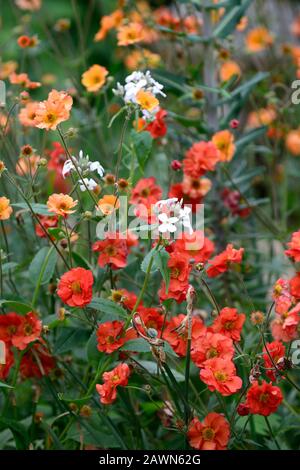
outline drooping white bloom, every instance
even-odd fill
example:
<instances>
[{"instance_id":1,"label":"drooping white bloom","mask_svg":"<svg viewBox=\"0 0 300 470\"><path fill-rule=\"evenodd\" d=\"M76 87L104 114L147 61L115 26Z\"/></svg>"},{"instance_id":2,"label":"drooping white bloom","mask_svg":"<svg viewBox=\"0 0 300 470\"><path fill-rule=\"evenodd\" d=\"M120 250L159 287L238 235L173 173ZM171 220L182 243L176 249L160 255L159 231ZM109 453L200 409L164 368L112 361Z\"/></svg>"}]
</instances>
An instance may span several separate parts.
<instances>
[{"instance_id":1,"label":"drooping white bloom","mask_svg":"<svg viewBox=\"0 0 300 470\"><path fill-rule=\"evenodd\" d=\"M84 179L80 180L79 187L80 185L80 190L83 192L87 190L87 189L91 191L92 191L97 187L97 183L91 178L82 178Z\"/></svg>"},{"instance_id":2,"label":"drooping white bloom","mask_svg":"<svg viewBox=\"0 0 300 470\"><path fill-rule=\"evenodd\" d=\"M69 159L65 161L63 166L62 173L63 178L66 178L71 172L75 167L71 159Z\"/></svg>"},{"instance_id":3,"label":"drooping white bloom","mask_svg":"<svg viewBox=\"0 0 300 470\"><path fill-rule=\"evenodd\" d=\"M101 164L97 161L90 161L88 155L84 156L84 152L80 149L78 158L73 156L65 162L62 170L62 175L64 178L77 168L81 175L86 176L90 173L96 171L101 178L103 177L104 173L104 169Z\"/></svg>"},{"instance_id":4,"label":"drooping white bloom","mask_svg":"<svg viewBox=\"0 0 300 470\"><path fill-rule=\"evenodd\" d=\"M102 166L98 161L93 161L95 162L90 162L90 164L89 168L91 172L96 171L98 171L97 172L101 178L104 176L104 172L105 172L103 167Z\"/></svg>"}]
</instances>

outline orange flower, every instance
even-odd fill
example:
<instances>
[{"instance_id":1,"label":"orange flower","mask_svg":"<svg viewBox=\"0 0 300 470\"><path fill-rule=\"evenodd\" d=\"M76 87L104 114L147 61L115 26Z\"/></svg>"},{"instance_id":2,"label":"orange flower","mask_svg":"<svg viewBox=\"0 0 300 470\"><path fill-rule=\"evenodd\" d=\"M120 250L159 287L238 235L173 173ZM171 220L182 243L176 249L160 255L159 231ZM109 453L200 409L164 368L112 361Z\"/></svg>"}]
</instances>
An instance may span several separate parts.
<instances>
[{"instance_id":1,"label":"orange flower","mask_svg":"<svg viewBox=\"0 0 300 470\"><path fill-rule=\"evenodd\" d=\"M40 102L36 110L35 124L38 128L50 130L55 130L60 123L67 120L69 117L73 102L72 97L63 91L52 90L49 94L47 100Z\"/></svg>"},{"instance_id":2,"label":"orange flower","mask_svg":"<svg viewBox=\"0 0 300 470\"><path fill-rule=\"evenodd\" d=\"M220 414L213 412L207 415L202 424L197 417L190 422L188 430L188 438L190 446L199 450L225 450L227 444L230 436L230 428L228 423L224 417Z\"/></svg>"},{"instance_id":3,"label":"orange flower","mask_svg":"<svg viewBox=\"0 0 300 470\"><path fill-rule=\"evenodd\" d=\"M9 61L7 62L2 62L0 65L0 79L3 80L7 78L10 75L16 70L18 66L17 62L13 61Z\"/></svg>"},{"instance_id":4,"label":"orange flower","mask_svg":"<svg viewBox=\"0 0 300 470\"><path fill-rule=\"evenodd\" d=\"M14 72L10 74L9 79L11 84L16 85L22 86L22 87L30 89L35 89L41 86L41 82L37 82L31 81L27 73L16 74L15 72Z\"/></svg>"},{"instance_id":5,"label":"orange flower","mask_svg":"<svg viewBox=\"0 0 300 470\"><path fill-rule=\"evenodd\" d=\"M272 35L268 30L267 28L263 27L258 27L256 28L255 28L249 32L246 38L246 45L249 52L254 53L262 51L273 44L274 40L273 36Z\"/></svg>"},{"instance_id":6,"label":"orange flower","mask_svg":"<svg viewBox=\"0 0 300 470\"><path fill-rule=\"evenodd\" d=\"M295 129L297 130L292 130L288 132L287 137L286 135L285 145L288 151L294 156L300 156L300 129Z\"/></svg>"},{"instance_id":7,"label":"orange flower","mask_svg":"<svg viewBox=\"0 0 300 470\"><path fill-rule=\"evenodd\" d=\"M155 110L159 105L159 101L158 100L152 93L148 91L141 90L136 94L136 99L137 103L141 106L141 108L146 110L150 112Z\"/></svg>"},{"instance_id":8,"label":"orange flower","mask_svg":"<svg viewBox=\"0 0 300 470\"><path fill-rule=\"evenodd\" d=\"M0 198L0 220L5 220L9 219L11 214L13 210L11 206L10 205L10 200L4 196L3 196L1 197Z\"/></svg>"},{"instance_id":9,"label":"orange flower","mask_svg":"<svg viewBox=\"0 0 300 470\"><path fill-rule=\"evenodd\" d=\"M62 193L58 194L54 193L48 199L47 204L49 211L50 212L66 217L70 214L71 214L75 212L76 211L72 210L77 204L77 200L75 201L68 195Z\"/></svg>"},{"instance_id":10,"label":"orange flower","mask_svg":"<svg viewBox=\"0 0 300 470\"><path fill-rule=\"evenodd\" d=\"M143 41L144 38L143 25L139 23L133 22L126 25L120 26L118 29L117 37L119 46L128 46L128 45L137 43Z\"/></svg>"},{"instance_id":11,"label":"orange flower","mask_svg":"<svg viewBox=\"0 0 300 470\"><path fill-rule=\"evenodd\" d=\"M226 162L231 161L235 152L234 136L231 132L227 130L223 130L216 133L214 135L212 139L213 144L218 148L220 161L224 161Z\"/></svg>"},{"instance_id":12,"label":"orange flower","mask_svg":"<svg viewBox=\"0 0 300 470\"><path fill-rule=\"evenodd\" d=\"M109 15L104 16L101 18L99 31L95 34L94 41L102 41L107 35L107 34L111 29L116 28L120 25L123 19L123 14L122 10L118 9Z\"/></svg>"},{"instance_id":13,"label":"orange flower","mask_svg":"<svg viewBox=\"0 0 300 470\"><path fill-rule=\"evenodd\" d=\"M32 176L36 173L40 159L40 156L34 155L30 155L32 156L21 157L17 160L16 167L16 171L18 175L23 176L27 174L31 174Z\"/></svg>"},{"instance_id":14,"label":"orange flower","mask_svg":"<svg viewBox=\"0 0 300 470\"><path fill-rule=\"evenodd\" d=\"M30 37L26 35L23 35L19 37L17 41L18 45L22 48L25 48L30 47L31 43L31 41Z\"/></svg>"},{"instance_id":15,"label":"orange flower","mask_svg":"<svg viewBox=\"0 0 300 470\"><path fill-rule=\"evenodd\" d=\"M159 55L150 51L146 49L141 50L135 50L130 53L125 59L125 63L126 67L130 70L137 70L141 68L157 68L162 60Z\"/></svg>"},{"instance_id":16,"label":"orange flower","mask_svg":"<svg viewBox=\"0 0 300 470\"><path fill-rule=\"evenodd\" d=\"M87 89L87 91L91 92L95 92L102 88L105 82L108 71L106 68L96 64L92 66L87 70L87 71L82 74L82 78L81 82Z\"/></svg>"},{"instance_id":17,"label":"orange flower","mask_svg":"<svg viewBox=\"0 0 300 470\"><path fill-rule=\"evenodd\" d=\"M38 102L32 101L33 102L28 102L25 107L20 110L18 117L20 122L22 126L27 127L35 127L35 123L36 113L38 106Z\"/></svg>"},{"instance_id":18,"label":"orange flower","mask_svg":"<svg viewBox=\"0 0 300 470\"><path fill-rule=\"evenodd\" d=\"M234 61L225 61L221 66L219 74L222 82L230 80L232 77L236 75L236 76L240 77L241 73L241 70L239 65Z\"/></svg>"},{"instance_id":19,"label":"orange flower","mask_svg":"<svg viewBox=\"0 0 300 470\"><path fill-rule=\"evenodd\" d=\"M120 207L120 205L119 201L117 197L113 195L105 195L100 199L98 203L98 208L104 215L108 215L112 214L112 212Z\"/></svg>"},{"instance_id":20,"label":"orange flower","mask_svg":"<svg viewBox=\"0 0 300 470\"><path fill-rule=\"evenodd\" d=\"M249 112L248 121L248 126L252 128L259 127L265 125L269 125L276 119L277 115L275 109L270 106L268 107L259 109L250 113Z\"/></svg>"},{"instance_id":21,"label":"orange flower","mask_svg":"<svg viewBox=\"0 0 300 470\"><path fill-rule=\"evenodd\" d=\"M247 28L248 24L248 18L247 16L243 16L238 24L237 23L236 30L240 32L241 32L245 30Z\"/></svg>"}]
</instances>

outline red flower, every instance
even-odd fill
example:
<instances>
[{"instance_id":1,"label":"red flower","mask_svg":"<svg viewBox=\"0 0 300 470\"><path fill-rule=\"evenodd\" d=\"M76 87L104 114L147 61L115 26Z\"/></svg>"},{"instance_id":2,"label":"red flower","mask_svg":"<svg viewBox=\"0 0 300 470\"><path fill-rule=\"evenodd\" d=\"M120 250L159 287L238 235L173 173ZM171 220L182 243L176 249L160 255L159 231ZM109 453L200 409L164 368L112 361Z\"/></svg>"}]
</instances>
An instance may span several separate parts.
<instances>
[{"instance_id":1,"label":"red flower","mask_svg":"<svg viewBox=\"0 0 300 470\"><path fill-rule=\"evenodd\" d=\"M184 192L183 183L176 183L171 186L168 195L171 198L175 197L179 200L183 200L184 205L188 205L191 206L192 212L196 214L198 207L198 205L202 203L203 199L202 195L195 198L191 198L190 194Z\"/></svg>"},{"instance_id":2,"label":"red flower","mask_svg":"<svg viewBox=\"0 0 300 470\"><path fill-rule=\"evenodd\" d=\"M179 356L183 357L186 355L187 343L187 336L188 332L187 330L186 315L181 314L171 319L163 334L163 338L170 344L173 349ZM203 337L206 333L206 328L204 324L200 318L194 317L192 319L192 345L199 337Z\"/></svg>"},{"instance_id":3,"label":"red flower","mask_svg":"<svg viewBox=\"0 0 300 470\"><path fill-rule=\"evenodd\" d=\"M300 260L300 230L298 231L293 233L292 236L291 240L288 244L289 249L285 251L285 254L290 257L296 262L299 262Z\"/></svg>"},{"instance_id":4,"label":"red flower","mask_svg":"<svg viewBox=\"0 0 300 470\"><path fill-rule=\"evenodd\" d=\"M188 287L188 280L191 267L188 262L187 257L180 253L176 252L172 252L168 261L168 266L170 270L170 283L169 288L167 294L165 283L163 283L161 288L159 294L161 300L165 300L170 298L174 299L179 303L185 300Z\"/></svg>"},{"instance_id":5,"label":"red flower","mask_svg":"<svg viewBox=\"0 0 300 470\"><path fill-rule=\"evenodd\" d=\"M48 228L52 228L57 227L58 221L58 217L56 216L49 216L39 215L38 217L40 222L47 232ZM38 237L42 238L46 238L46 235L39 223L38 222L35 226L35 232Z\"/></svg>"},{"instance_id":6,"label":"red flower","mask_svg":"<svg viewBox=\"0 0 300 470\"><path fill-rule=\"evenodd\" d=\"M250 410L249 409L249 405L248 407L247 403L240 403L237 408L237 413L241 416L245 416L249 415Z\"/></svg>"},{"instance_id":7,"label":"red flower","mask_svg":"<svg viewBox=\"0 0 300 470\"><path fill-rule=\"evenodd\" d=\"M31 378L33 377L40 378L44 375L48 375L56 366L55 360L44 343L36 342L32 347L22 358L20 368L20 373L23 378ZM36 356L38 356L38 362L36 357ZM35 354L32 354L34 350Z\"/></svg>"},{"instance_id":8,"label":"red flower","mask_svg":"<svg viewBox=\"0 0 300 470\"><path fill-rule=\"evenodd\" d=\"M245 321L246 317L244 313L238 314L237 309L233 308L226 307L221 310L219 315L215 319L213 323L209 329L215 333L219 333L230 338L234 341L240 341L240 335L243 325Z\"/></svg>"},{"instance_id":9,"label":"red flower","mask_svg":"<svg viewBox=\"0 0 300 470\"><path fill-rule=\"evenodd\" d=\"M115 368L108 372L104 372L102 377L104 382L102 385L98 384L96 385L96 389L100 396L101 403L106 404L111 404L116 400L117 396L117 392L116 390L117 386L125 386L127 385L130 372L129 366L125 363L120 363Z\"/></svg>"},{"instance_id":10,"label":"red flower","mask_svg":"<svg viewBox=\"0 0 300 470\"><path fill-rule=\"evenodd\" d=\"M147 329L151 328L154 329L160 334L161 329L164 324L164 317L158 309L154 308L144 307L140 307L139 305L138 311L138 315ZM142 328L142 332L144 333Z\"/></svg>"},{"instance_id":11,"label":"red flower","mask_svg":"<svg viewBox=\"0 0 300 470\"><path fill-rule=\"evenodd\" d=\"M122 296L121 301L122 304L131 311L134 307L136 303L137 299L137 297L135 293L127 291L126 289L120 289L120 292ZM143 304L142 300L139 305L140 308Z\"/></svg>"},{"instance_id":12,"label":"red flower","mask_svg":"<svg viewBox=\"0 0 300 470\"><path fill-rule=\"evenodd\" d=\"M105 353L110 354L124 345L126 341L135 337L135 333L133 329L132 329L125 333L124 330L124 322L115 320L111 322L104 322L98 326L97 335L97 346L98 350Z\"/></svg>"},{"instance_id":13,"label":"red flower","mask_svg":"<svg viewBox=\"0 0 300 470\"><path fill-rule=\"evenodd\" d=\"M280 341L289 342L294 339L298 338L298 325L300 321L300 301L294 308L289 311L285 311L281 314L276 316L276 317L271 324L271 328L272 334L275 340Z\"/></svg>"},{"instance_id":14,"label":"red flower","mask_svg":"<svg viewBox=\"0 0 300 470\"><path fill-rule=\"evenodd\" d=\"M152 177L141 179L133 189L131 195L130 203L136 205L135 211L135 215L147 221L151 213L152 205L153 205L162 198L162 190L156 183L156 178Z\"/></svg>"},{"instance_id":15,"label":"red flower","mask_svg":"<svg viewBox=\"0 0 300 470\"><path fill-rule=\"evenodd\" d=\"M24 350L28 345L30 343L34 341L39 338L42 330L42 323L34 312L29 312L24 316L19 324L15 333L12 338L12 345L16 347L20 350Z\"/></svg>"},{"instance_id":16,"label":"red flower","mask_svg":"<svg viewBox=\"0 0 300 470\"><path fill-rule=\"evenodd\" d=\"M72 307L83 307L87 305L91 302L92 298L92 288L94 280L92 272L83 268L79 267L78 268L74 268L67 272L63 274L59 282L58 286L57 293L63 302Z\"/></svg>"},{"instance_id":17,"label":"red flower","mask_svg":"<svg viewBox=\"0 0 300 470\"><path fill-rule=\"evenodd\" d=\"M207 415L202 424L197 417L190 422L187 434L190 446L199 450L225 450L230 436L230 428L226 419L220 414L212 412Z\"/></svg>"},{"instance_id":18,"label":"red flower","mask_svg":"<svg viewBox=\"0 0 300 470\"><path fill-rule=\"evenodd\" d=\"M300 274L298 271L295 276L289 281L290 291L291 295L298 299L300 299Z\"/></svg>"},{"instance_id":19,"label":"red flower","mask_svg":"<svg viewBox=\"0 0 300 470\"><path fill-rule=\"evenodd\" d=\"M178 252L183 255L186 256L189 261L193 261L195 263L206 263L214 251L215 247L214 243L212 241L205 237L203 232L199 231L195 231L192 235L185 233L182 234L182 238L178 239L172 244L167 247L167 251L172 252Z\"/></svg>"},{"instance_id":20,"label":"red flower","mask_svg":"<svg viewBox=\"0 0 300 470\"><path fill-rule=\"evenodd\" d=\"M128 244L126 240L119 237L119 233L115 234L106 233L105 240L100 240L94 243L92 249L96 252L100 252L98 259L98 265L102 268L109 264L113 270L125 267L127 264L128 248Z\"/></svg>"},{"instance_id":21,"label":"red flower","mask_svg":"<svg viewBox=\"0 0 300 470\"><path fill-rule=\"evenodd\" d=\"M241 208L242 199L241 194L237 191L233 191L227 188L226 188L221 192L221 197L223 201L225 207L228 208L232 215L236 215L242 218L248 217L252 210L248 207Z\"/></svg>"},{"instance_id":22,"label":"red flower","mask_svg":"<svg viewBox=\"0 0 300 470\"><path fill-rule=\"evenodd\" d=\"M265 368L270 370L266 370L266 374L271 381L273 382L276 380L276 376L274 364L277 365L278 361L283 357L285 356L285 346L279 341L273 341L275 342L267 343L266 346L263 351L264 351L263 357L264 361Z\"/></svg>"},{"instance_id":23,"label":"red flower","mask_svg":"<svg viewBox=\"0 0 300 470\"><path fill-rule=\"evenodd\" d=\"M64 148L60 143L60 142L52 142L53 150L49 150L48 152L49 156L48 167L49 170L53 170L57 172L61 173L62 170L65 162L67 158L66 152Z\"/></svg>"},{"instance_id":24,"label":"red flower","mask_svg":"<svg viewBox=\"0 0 300 470\"><path fill-rule=\"evenodd\" d=\"M241 263L244 251L245 248L235 249L232 244L228 244L225 251L224 251L211 260L209 260L210 265L207 270L207 275L210 277L215 277L227 271L232 263Z\"/></svg>"},{"instance_id":25,"label":"red flower","mask_svg":"<svg viewBox=\"0 0 300 470\"><path fill-rule=\"evenodd\" d=\"M200 378L208 387L210 391L217 391L224 396L228 396L234 393L242 387L242 382L241 378L236 375L236 369L233 362L220 358L214 358L206 361L205 366L200 372Z\"/></svg>"},{"instance_id":26,"label":"red flower","mask_svg":"<svg viewBox=\"0 0 300 470\"><path fill-rule=\"evenodd\" d=\"M20 325L24 320L22 316L17 314L13 312L4 315L0 315L0 339L9 345L13 344L12 343L12 340L16 333Z\"/></svg>"},{"instance_id":27,"label":"red flower","mask_svg":"<svg viewBox=\"0 0 300 470\"><path fill-rule=\"evenodd\" d=\"M201 141L201 142L196 143L186 152L185 157L183 161L184 171L185 174L194 178L198 178L203 175L208 171L214 171L216 165L219 160L219 154L218 150L214 144L210 140L210 142Z\"/></svg>"},{"instance_id":28,"label":"red flower","mask_svg":"<svg viewBox=\"0 0 300 470\"><path fill-rule=\"evenodd\" d=\"M216 333L207 332L204 337L201 337L194 342L191 351L191 357L194 363L199 367L204 367L207 360L217 357L226 360L231 360L234 354L234 350L233 343L231 339L223 335Z\"/></svg>"},{"instance_id":29,"label":"red flower","mask_svg":"<svg viewBox=\"0 0 300 470\"><path fill-rule=\"evenodd\" d=\"M160 109L156 114L154 120L147 125L146 129L151 135L154 139L165 136L167 132L167 126L164 120L164 119L167 115L168 114L166 110L162 109Z\"/></svg>"},{"instance_id":30,"label":"red flower","mask_svg":"<svg viewBox=\"0 0 300 470\"><path fill-rule=\"evenodd\" d=\"M282 402L283 398L280 388L271 384L269 384L264 380L260 386L256 380L248 390L247 395L247 403L249 407L250 413L259 415L268 416L272 413L276 411L278 407Z\"/></svg>"}]
</instances>

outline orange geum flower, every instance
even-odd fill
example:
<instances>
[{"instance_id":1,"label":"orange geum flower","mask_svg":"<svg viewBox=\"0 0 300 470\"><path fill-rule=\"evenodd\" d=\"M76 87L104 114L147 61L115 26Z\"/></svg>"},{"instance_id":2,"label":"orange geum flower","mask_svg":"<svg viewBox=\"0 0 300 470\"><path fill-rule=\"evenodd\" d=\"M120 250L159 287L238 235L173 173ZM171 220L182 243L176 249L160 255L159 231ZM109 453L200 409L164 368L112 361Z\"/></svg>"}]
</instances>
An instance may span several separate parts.
<instances>
[{"instance_id":1,"label":"orange geum flower","mask_svg":"<svg viewBox=\"0 0 300 470\"><path fill-rule=\"evenodd\" d=\"M126 46L137 43L143 41L144 38L143 25L139 23L133 22L126 25L120 26L118 29L117 37L118 39L118 45L121 46Z\"/></svg>"},{"instance_id":2,"label":"orange geum flower","mask_svg":"<svg viewBox=\"0 0 300 470\"><path fill-rule=\"evenodd\" d=\"M111 29L116 28L120 25L123 19L123 14L122 10L118 9L117 10L110 14L111 15L106 15L101 18L99 31L95 34L94 41L102 41L106 37L108 33Z\"/></svg>"},{"instance_id":3,"label":"orange geum flower","mask_svg":"<svg viewBox=\"0 0 300 470\"><path fill-rule=\"evenodd\" d=\"M296 129L288 132L287 137L286 135L285 145L288 151L294 156L300 156L300 129Z\"/></svg>"},{"instance_id":4,"label":"orange geum flower","mask_svg":"<svg viewBox=\"0 0 300 470\"><path fill-rule=\"evenodd\" d=\"M230 80L233 76L235 76L240 77L241 73L241 69L239 65L234 61L228 60L223 63L220 68L219 74L222 82Z\"/></svg>"},{"instance_id":5,"label":"orange geum flower","mask_svg":"<svg viewBox=\"0 0 300 470\"><path fill-rule=\"evenodd\" d=\"M24 87L24 88L33 89L37 88L41 86L41 82L37 82L31 81L27 73L16 74L14 71L9 77L10 83L14 85L18 85Z\"/></svg>"},{"instance_id":6,"label":"orange geum flower","mask_svg":"<svg viewBox=\"0 0 300 470\"><path fill-rule=\"evenodd\" d=\"M5 79L14 72L15 72L18 66L17 62L13 61L9 61L7 62L2 62L0 65L0 79L3 80Z\"/></svg>"},{"instance_id":7,"label":"orange geum flower","mask_svg":"<svg viewBox=\"0 0 300 470\"><path fill-rule=\"evenodd\" d=\"M66 121L70 115L70 111L72 107L73 101L72 97L63 91L52 90L48 95L48 99L39 103L36 110L35 126L42 129L51 130L55 130L60 123Z\"/></svg>"},{"instance_id":8,"label":"orange geum flower","mask_svg":"<svg viewBox=\"0 0 300 470\"><path fill-rule=\"evenodd\" d=\"M1 197L0 198L0 220L5 220L9 219L11 214L13 210L11 206L10 205L10 200L4 196L3 196Z\"/></svg>"},{"instance_id":9,"label":"orange geum flower","mask_svg":"<svg viewBox=\"0 0 300 470\"><path fill-rule=\"evenodd\" d=\"M120 203L117 197L113 195L105 195L100 199L98 203L98 208L104 215L108 215L112 214L112 212L120 207Z\"/></svg>"},{"instance_id":10,"label":"orange geum flower","mask_svg":"<svg viewBox=\"0 0 300 470\"><path fill-rule=\"evenodd\" d=\"M158 100L152 93L148 91L141 90L137 93L136 98L137 103L141 106L142 110L143 109L150 112L154 111L159 105L159 101Z\"/></svg>"},{"instance_id":11,"label":"orange geum flower","mask_svg":"<svg viewBox=\"0 0 300 470\"><path fill-rule=\"evenodd\" d=\"M248 34L246 38L246 45L249 52L254 53L263 51L263 50L272 45L274 40L273 36L266 27L258 27L253 29L248 33Z\"/></svg>"},{"instance_id":12,"label":"orange geum flower","mask_svg":"<svg viewBox=\"0 0 300 470\"><path fill-rule=\"evenodd\" d=\"M35 127L35 123L36 113L39 103L35 101L31 101L26 104L25 107L21 108L21 109L18 116L20 122L22 126L27 127Z\"/></svg>"},{"instance_id":13,"label":"orange geum flower","mask_svg":"<svg viewBox=\"0 0 300 470\"><path fill-rule=\"evenodd\" d=\"M30 47L31 43L31 39L30 37L26 35L23 35L19 37L17 41L18 45L22 48L25 48Z\"/></svg>"},{"instance_id":14,"label":"orange geum flower","mask_svg":"<svg viewBox=\"0 0 300 470\"><path fill-rule=\"evenodd\" d=\"M85 72L82 75L81 83L86 87L87 91L91 92L95 92L101 89L105 83L106 78L108 74L108 70L104 67L96 64L92 66Z\"/></svg>"},{"instance_id":15,"label":"orange geum flower","mask_svg":"<svg viewBox=\"0 0 300 470\"><path fill-rule=\"evenodd\" d=\"M73 198L68 195L62 193L58 194L54 193L48 199L47 204L49 211L50 212L66 217L70 214L74 213L76 211L72 210L75 206L76 206L78 201L74 201Z\"/></svg>"},{"instance_id":16,"label":"orange geum flower","mask_svg":"<svg viewBox=\"0 0 300 470\"><path fill-rule=\"evenodd\" d=\"M227 130L223 130L216 133L214 135L212 139L213 144L218 148L220 161L224 161L226 162L231 161L235 152L234 136L231 132Z\"/></svg>"}]
</instances>

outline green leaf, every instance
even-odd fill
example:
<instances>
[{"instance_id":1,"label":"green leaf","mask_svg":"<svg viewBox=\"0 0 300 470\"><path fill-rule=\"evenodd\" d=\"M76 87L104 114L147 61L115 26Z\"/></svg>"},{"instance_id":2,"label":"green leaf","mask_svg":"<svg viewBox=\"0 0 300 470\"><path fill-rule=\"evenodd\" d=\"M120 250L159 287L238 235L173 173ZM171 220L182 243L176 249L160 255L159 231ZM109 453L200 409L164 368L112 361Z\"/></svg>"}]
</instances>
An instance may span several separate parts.
<instances>
[{"instance_id":1,"label":"green leaf","mask_svg":"<svg viewBox=\"0 0 300 470\"><path fill-rule=\"evenodd\" d=\"M216 38L224 38L230 34L234 31L236 26L253 0L245 0L240 6L236 6L228 8L228 12L224 15L213 32L213 36Z\"/></svg>"},{"instance_id":2,"label":"green leaf","mask_svg":"<svg viewBox=\"0 0 300 470\"><path fill-rule=\"evenodd\" d=\"M13 262L7 262L2 265L2 275L6 274L10 272L15 269L18 265L17 263Z\"/></svg>"},{"instance_id":3,"label":"green leaf","mask_svg":"<svg viewBox=\"0 0 300 470\"><path fill-rule=\"evenodd\" d=\"M88 330L79 329L78 327L64 327L60 332L55 344L54 351L55 354L60 354L65 353L81 345L85 344L88 339L88 334L89 334Z\"/></svg>"},{"instance_id":4,"label":"green leaf","mask_svg":"<svg viewBox=\"0 0 300 470\"><path fill-rule=\"evenodd\" d=\"M107 320L113 320L124 319L128 317L126 310L120 305L112 301L113 300L106 299L99 297L95 297L88 306L89 308L93 308L95 310L100 311L104 313Z\"/></svg>"},{"instance_id":5,"label":"green leaf","mask_svg":"<svg viewBox=\"0 0 300 470\"><path fill-rule=\"evenodd\" d=\"M0 388L8 388L12 389L13 387L1 381L0 382Z\"/></svg>"},{"instance_id":6,"label":"green leaf","mask_svg":"<svg viewBox=\"0 0 300 470\"><path fill-rule=\"evenodd\" d=\"M84 268L88 270L91 270L91 267L88 261L81 255L80 254L73 251L72 252L72 256L77 266Z\"/></svg>"},{"instance_id":7,"label":"green leaf","mask_svg":"<svg viewBox=\"0 0 300 470\"><path fill-rule=\"evenodd\" d=\"M238 151L242 148L251 143L263 135L264 135L267 129L267 126L261 126L261 127L254 129L250 131L238 140L236 142L236 151Z\"/></svg>"},{"instance_id":8,"label":"green leaf","mask_svg":"<svg viewBox=\"0 0 300 470\"><path fill-rule=\"evenodd\" d=\"M141 264L141 268L144 273L147 273L148 268L152 258L154 259L155 254L157 250L155 246L154 248L151 249L145 257ZM152 264L150 272L151 274L158 270L158 267L153 261Z\"/></svg>"},{"instance_id":9,"label":"green leaf","mask_svg":"<svg viewBox=\"0 0 300 470\"><path fill-rule=\"evenodd\" d=\"M141 170L144 170L145 165L149 157L151 151L153 139L150 133L146 131L138 132L132 129L131 134L131 139L134 153L136 157Z\"/></svg>"},{"instance_id":10,"label":"green leaf","mask_svg":"<svg viewBox=\"0 0 300 470\"><path fill-rule=\"evenodd\" d=\"M168 267L168 263L170 256L168 252L164 249L160 249L162 250L156 252L154 256L154 262L155 264L158 268L162 275L166 288L166 293L168 293L169 284L170 282L170 271Z\"/></svg>"},{"instance_id":11,"label":"green leaf","mask_svg":"<svg viewBox=\"0 0 300 470\"><path fill-rule=\"evenodd\" d=\"M15 420L6 418L2 416L1 418L0 416L0 425L2 425L11 430L15 440L16 446L18 450L23 450L28 449L28 447L29 441L28 443L29 436L27 430L27 428L22 424Z\"/></svg>"},{"instance_id":12,"label":"green leaf","mask_svg":"<svg viewBox=\"0 0 300 470\"><path fill-rule=\"evenodd\" d=\"M48 283L53 275L55 268L57 260L57 255L56 251L52 250L53 249L46 247L42 247L44 248L40 249L33 259L29 267L28 273L30 281L34 284L40 283L42 285Z\"/></svg>"},{"instance_id":13,"label":"green leaf","mask_svg":"<svg viewBox=\"0 0 300 470\"><path fill-rule=\"evenodd\" d=\"M6 300L4 299L0 301L0 305L2 306L2 305L6 306L12 311L14 311L22 315L24 315L31 311L32 311L32 306L28 304L22 302L16 301Z\"/></svg>"},{"instance_id":14,"label":"green leaf","mask_svg":"<svg viewBox=\"0 0 300 470\"><path fill-rule=\"evenodd\" d=\"M145 352L150 352L150 348L148 342L141 338L140 339L136 339L127 341L120 349L122 350L138 352L142 353Z\"/></svg>"},{"instance_id":15,"label":"green leaf","mask_svg":"<svg viewBox=\"0 0 300 470\"><path fill-rule=\"evenodd\" d=\"M46 215L48 216L52 214L53 213L50 213L46 204L35 203L31 203L31 206L34 212L39 215ZM12 206L29 211L29 208L27 204L25 203L13 203Z\"/></svg>"}]
</instances>

